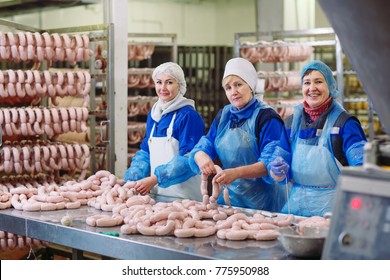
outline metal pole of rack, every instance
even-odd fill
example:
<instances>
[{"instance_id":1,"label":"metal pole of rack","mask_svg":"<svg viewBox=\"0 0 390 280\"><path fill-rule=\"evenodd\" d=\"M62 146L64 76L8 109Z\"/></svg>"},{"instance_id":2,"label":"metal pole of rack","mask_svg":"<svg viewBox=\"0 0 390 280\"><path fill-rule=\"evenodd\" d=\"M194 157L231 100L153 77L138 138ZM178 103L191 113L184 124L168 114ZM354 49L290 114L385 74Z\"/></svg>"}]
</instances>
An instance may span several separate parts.
<instances>
[{"instance_id":1,"label":"metal pole of rack","mask_svg":"<svg viewBox=\"0 0 390 280\"><path fill-rule=\"evenodd\" d=\"M234 35L235 39L234 40L234 57L240 57L240 34L236 33Z\"/></svg>"},{"instance_id":2,"label":"metal pole of rack","mask_svg":"<svg viewBox=\"0 0 390 280\"><path fill-rule=\"evenodd\" d=\"M178 54L177 37L175 33L173 36L172 34L172 42L173 46L172 47L172 51L171 55L172 57L172 61L176 63L178 62Z\"/></svg>"},{"instance_id":3,"label":"metal pole of rack","mask_svg":"<svg viewBox=\"0 0 390 280\"><path fill-rule=\"evenodd\" d=\"M127 168L127 157L128 153L127 148L128 139L127 126L128 106L127 102L128 80L128 54L127 41L128 27L127 0L109 0L109 19L108 66L108 77L109 121L109 138L108 165L109 171L119 177L122 177Z\"/></svg>"},{"instance_id":4,"label":"metal pole of rack","mask_svg":"<svg viewBox=\"0 0 390 280\"><path fill-rule=\"evenodd\" d=\"M335 35L336 60L337 78L337 84L338 90L340 94L339 99L341 104L344 106L344 82L343 78L344 74L343 63L343 58L342 53L343 53L341 45L339 39L337 35Z\"/></svg>"},{"instance_id":5,"label":"metal pole of rack","mask_svg":"<svg viewBox=\"0 0 390 280\"><path fill-rule=\"evenodd\" d=\"M108 128L109 147L108 154L108 169L111 173L115 173L115 92L114 79L115 73L114 60L115 56L114 41L114 24L110 23L109 25L108 44L108 74L107 78L108 100L109 98L108 107L108 117L109 115Z\"/></svg>"},{"instance_id":6,"label":"metal pole of rack","mask_svg":"<svg viewBox=\"0 0 390 280\"><path fill-rule=\"evenodd\" d=\"M90 143L91 147L95 147L96 145L96 117L93 113L89 115L90 135ZM96 78L92 78L91 81L90 102L90 109L93 110L96 108ZM90 166L91 174L95 174L96 172L96 151L94 150L90 153L91 159ZM92 68L92 63L90 67Z\"/></svg>"}]
</instances>

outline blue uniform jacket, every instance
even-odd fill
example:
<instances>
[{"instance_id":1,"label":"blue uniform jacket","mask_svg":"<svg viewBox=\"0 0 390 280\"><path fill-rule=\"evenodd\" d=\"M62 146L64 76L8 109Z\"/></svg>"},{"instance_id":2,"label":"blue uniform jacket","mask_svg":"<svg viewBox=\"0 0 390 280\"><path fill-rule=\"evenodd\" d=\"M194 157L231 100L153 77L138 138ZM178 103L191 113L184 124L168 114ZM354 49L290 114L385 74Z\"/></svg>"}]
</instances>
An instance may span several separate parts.
<instances>
[{"instance_id":1,"label":"blue uniform jacket","mask_svg":"<svg viewBox=\"0 0 390 280\"><path fill-rule=\"evenodd\" d=\"M203 119L197 111L192 106L185 106L175 111L164 115L158 123L153 120L149 111L146 124L146 133L138 151L132 161L131 165L125 174L124 179L134 181L144 178L150 175L150 161L148 141L153 125L155 124L154 134L153 137L165 137L169 126L173 116L176 111L176 116L173 127L173 132L172 136L179 141L179 155L166 164L157 167L155 171L160 187L165 187L182 182L195 175L191 170L188 163L187 155L205 132L205 127Z\"/></svg>"}]
</instances>

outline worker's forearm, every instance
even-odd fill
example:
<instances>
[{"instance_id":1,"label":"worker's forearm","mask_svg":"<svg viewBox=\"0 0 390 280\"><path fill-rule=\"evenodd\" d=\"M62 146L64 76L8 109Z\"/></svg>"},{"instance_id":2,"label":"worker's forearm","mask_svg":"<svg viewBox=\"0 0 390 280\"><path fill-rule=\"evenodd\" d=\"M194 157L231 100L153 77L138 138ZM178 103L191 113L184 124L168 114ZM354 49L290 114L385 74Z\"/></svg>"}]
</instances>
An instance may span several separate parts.
<instances>
[{"instance_id":1,"label":"worker's forearm","mask_svg":"<svg viewBox=\"0 0 390 280\"><path fill-rule=\"evenodd\" d=\"M267 170L262 162L258 162L250 165L242 166L235 168L237 173L238 173L237 176L239 178L258 178L269 175Z\"/></svg>"}]
</instances>

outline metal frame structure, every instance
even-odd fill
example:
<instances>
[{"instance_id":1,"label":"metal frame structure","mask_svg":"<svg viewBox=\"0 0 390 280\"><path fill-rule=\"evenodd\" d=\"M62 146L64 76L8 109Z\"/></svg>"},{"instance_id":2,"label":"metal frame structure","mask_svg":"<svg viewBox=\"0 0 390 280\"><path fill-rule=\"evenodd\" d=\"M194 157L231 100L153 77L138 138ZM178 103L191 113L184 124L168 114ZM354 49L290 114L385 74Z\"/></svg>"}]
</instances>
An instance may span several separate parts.
<instances>
[{"instance_id":1,"label":"metal frame structure","mask_svg":"<svg viewBox=\"0 0 390 280\"><path fill-rule=\"evenodd\" d=\"M92 44L94 40L108 40L108 34L109 36L108 27L106 24L100 24L81 26L73 27L69 27L54 29L40 29L25 25L1 19L0 20L0 25L6 26L13 30L21 30L31 32L37 32L44 33L42 32L55 33L89 33ZM92 61L90 65L90 70L92 78L91 80L90 103L90 108L95 108L95 96L96 80L106 79L111 81L113 78L110 71L107 75L102 75L94 70ZM89 120L91 136L90 138L91 156L91 162L90 169L92 173L96 171L95 169L96 163L96 159L94 151L96 143L95 140L95 135L96 119L94 114L89 114ZM42 101L43 105L47 105L47 101ZM45 69L46 65L44 62L42 67Z\"/></svg>"}]
</instances>

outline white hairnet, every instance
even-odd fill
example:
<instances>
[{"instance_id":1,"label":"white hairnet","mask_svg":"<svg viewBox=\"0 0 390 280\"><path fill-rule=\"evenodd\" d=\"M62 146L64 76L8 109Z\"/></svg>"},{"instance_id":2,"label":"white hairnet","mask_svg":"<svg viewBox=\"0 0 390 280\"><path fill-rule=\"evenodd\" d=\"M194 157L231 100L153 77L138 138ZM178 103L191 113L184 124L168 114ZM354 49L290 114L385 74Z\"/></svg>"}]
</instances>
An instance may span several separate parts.
<instances>
[{"instance_id":1,"label":"white hairnet","mask_svg":"<svg viewBox=\"0 0 390 280\"><path fill-rule=\"evenodd\" d=\"M153 70L152 78L155 82L157 80L157 76L161 73L164 73L174 78L178 83L180 87L180 92L182 96L184 96L186 92L186 83L185 76L183 70L178 64L171 62L168 62L161 64Z\"/></svg>"},{"instance_id":2,"label":"white hairnet","mask_svg":"<svg viewBox=\"0 0 390 280\"><path fill-rule=\"evenodd\" d=\"M254 92L255 92L257 81L257 73L252 63L245 59L240 57L238 58L234 58L229 60L226 64L223 79L230 75L235 75L239 77L247 83L252 90Z\"/></svg>"}]
</instances>

